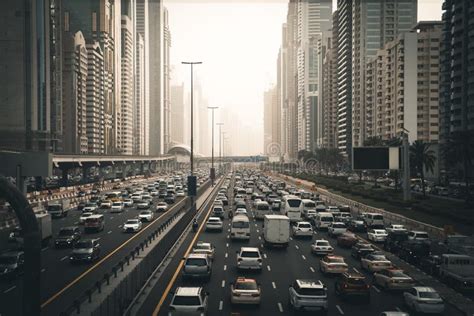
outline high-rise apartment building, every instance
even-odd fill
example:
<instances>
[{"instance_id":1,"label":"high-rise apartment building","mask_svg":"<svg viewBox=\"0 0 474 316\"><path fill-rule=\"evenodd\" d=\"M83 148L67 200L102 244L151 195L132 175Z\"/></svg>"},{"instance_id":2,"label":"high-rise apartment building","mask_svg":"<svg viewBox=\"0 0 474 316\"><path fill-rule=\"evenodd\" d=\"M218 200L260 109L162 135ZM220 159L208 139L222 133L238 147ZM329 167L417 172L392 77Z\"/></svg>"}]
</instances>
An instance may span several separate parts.
<instances>
[{"instance_id":1,"label":"high-rise apartment building","mask_svg":"<svg viewBox=\"0 0 474 316\"><path fill-rule=\"evenodd\" d=\"M366 138L366 109L365 84L366 80L365 76L366 62L369 58L375 56L378 50L382 48L384 44L395 39L399 33L408 31L416 24L417 18L417 0L357 0L352 2L352 101L352 146L362 146Z\"/></svg>"},{"instance_id":2,"label":"high-rise apartment building","mask_svg":"<svg viewBox=\"0 0 474 316\"><path fill-rule=\"evenodd\" d=\"M336 39L335 36L328 38L325 44L322 69L322 111L323 115L322 120L323 124L322 141L321 146L327 148L337 148L337 113L338 107L337 89L338 85L337 78L337 73L336 44ZM337 19L337 10L333 16L333 21Z\"/></svg>"},{"instance_id":3,"label":"high-rise apartment building","mask_svg":"<svg viewBox=\"0 0 474 316\"><path fill-rule=\"evenodd\" d=\"M418 22L411 31L400 34L393 41L387 42L381 50L366 63L366 92L366 137L375 136L386 140L400 135L405 129L408 133L410 143L417 140L433 143L438 142L439 126L438 112L439 108L439 52L442 23L437 21Z\"/></svg>"},{"instance_id":4,"label":"high-rise apartment building","mask_svg":"<svg viewBox=\"0 0 474 316\"><path fill-rule=\"evenodd\" d=\"M440 138L443 143L455 132L474 131L474 42L473 38L474 16L474 2L467 0L445 0L442 7L444 11L442 16L443 24L440 57L440 116L441 122L440 131Z\"/></svg>"},{"instance_id":5,"label":"high-rise apartment building","mask_svg":"<svg viewBox=\"0 0 474 316\"><path fill-rule=\"evenodd\" d=\"M185 112L184 108L185 102L184 98L185 94L184 89L184 82L180 85L172 85L170 88L170 94L171 120L170 124L171 132L171 143L180 144L184 144L184 122L188 122L185 119Z\"/></svg>"},{"instance_id":6,"label":"high-rise apartment building","mask_svg":"<svg viewBox=\"0 0 474 316\"><path fill-rule=\"evenodd\" d=\"M278 91L276 86L274 86L265 91L263 96L264 106L264 111L263 124L264 128L263 133L264 137L263 142L263 153L268 156L276 157L280 158L280 134L281 122L279 112Z\"/></svg>"},{"instance_id":7,"label":"high-rise apartment building","mask_svg":"<svg viewBox=\"0 0 474 316\"><path fill-rule=\"evenodd\" d=\"M36 1L0 1L0 26L3 31L0 43L0 58L2 62L2 75L0 81L0 148L5 148L19 150L30 150L49 151L53 145L50 138L51 128L50 36L50 0L38 0Z\"/></svg>"},{"instance_id":8,"label":"high-rise apartment building","mask_svg":"<svg viewBox=\"0 0 474 316\"><path fill-rule=\"evenodd\" d=\"M170 147L171 137L171 112L170 89L170 74L171 70L170 61L171 34L170 33L168 19L168 11L164 6L163 11L163 75L163 98L164 118L163 116L164 133L163 140L164 138L163 153L167 153Z\"/></svg>"},{"instance_id":9,"label":"high-rise apartment building","mask_svg":"<svg viewBox=\"0 0 474 316\"><path fill-rule=\"evenodd\" d=\"M62 55L64 59L62 65L62 97L63 103L61 111L62 115L59 116L62 120L61 126L63 126L61 143L63 152L71 154L84 154L88 152L87 128L86 129L87 115L87 87L88 65L88 54L86 46L86 42L82 32L79 31L74 34L68 32L62 35Z\"/></svg>"}]
</instances>

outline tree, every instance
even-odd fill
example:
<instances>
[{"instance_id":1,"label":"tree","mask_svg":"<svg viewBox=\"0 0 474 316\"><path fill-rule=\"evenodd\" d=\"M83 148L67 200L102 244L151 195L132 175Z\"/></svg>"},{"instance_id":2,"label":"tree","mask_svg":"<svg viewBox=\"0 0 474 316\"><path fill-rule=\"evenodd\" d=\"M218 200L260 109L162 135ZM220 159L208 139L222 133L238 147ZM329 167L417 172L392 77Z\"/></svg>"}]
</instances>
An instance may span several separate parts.
<instances>
[{"instance_id":1,"label":"tree","mask_svg":"<svg viewBox=\"0 0 474 316\"><path fill-rule=\"evenodd\" d=\"M470 202L470 174L473 163L474 155L474 131L464 130L466 131L452 132L445 145L443 150L443 154L446 160L448 166L452 166L457 165L461 159L463 172L464 180L466 187L466 203Z\"/></svg>"},{"instance_id":2,"label":"tree","mask_svg":"<svg viewBox=\"0 0 474 316\"><path fill-rule=\"evenodd\" d=\"M423 195L426 196L424 174L425 169L433 173L435 163L436 161L436 157L434 151L430 149L430 144L424 142L420 140L416 140L410 147L410 159L412 162L414 169L420 176L422 183L422 187Z\"/></svg>"}]
</instances>

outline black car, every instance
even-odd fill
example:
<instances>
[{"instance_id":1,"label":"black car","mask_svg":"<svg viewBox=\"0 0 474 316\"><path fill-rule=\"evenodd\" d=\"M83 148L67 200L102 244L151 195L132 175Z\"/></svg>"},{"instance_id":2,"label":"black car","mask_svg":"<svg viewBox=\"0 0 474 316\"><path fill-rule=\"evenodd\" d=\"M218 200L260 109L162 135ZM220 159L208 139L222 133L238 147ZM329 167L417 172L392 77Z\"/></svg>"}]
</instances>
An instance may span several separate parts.
<instances>
[{"instance_id":1,"label":"black car","mask_svg":"<svg viewBox=\"0 0 474 316\"><path fill-rule=\"evenodd\" d=\"M351 254L354 258L359 259L360 259L368 254L373 252L375 251L371 244L369 244L365 242L359 242L353 246L351 250Z\"/></svg>"},{"instance_id":2,"label":"black car","mask_svg":"<svg viewBox=\"0 0 474 316\"><path fill-rule=\"evenodd\" d=\"M165 190L160 190L159 193L158 198L162 199L166 198L167 194L167 191Z\"/></svg>"},{"instance_id":3,"label":"black car","mask_svg":"<svg viewBox=\"0 0 474 316\"><path fill-rule=\"evenodd\" d=\"M9 251L4 253L0 254L0 279L11 279L22 273L23 273L24 263L24 251Z\"/></svg>"},{"instance_id":4,"label":"black car","mask_svg":"<svg viewBox=\"0 0 474 316\"><path fill-rule=\"evenodd\" d=\"M352 219L348 224L348 230L354 232L365 232L367 231L367 227L364 221L359 219Z\"/></svg>"},{"instance_id":5,"label":"black car","mask_svg":"<svg viewBox=\"0 0 474 316\"><path fill-rule=\"evenodd\" d=\"M165 196L164 200L167 204L171 204L175 203L175 195L173 194L169 194Z\"/></svg>"},{"instance_id":6,"label":"black car","mask_svg":"<svg viewBox=\"0 0 474 316\"><path fill-rule=\"evenodd\" d=\"M416 240L408 240L401 243L399 248L398 255L400 258L412 264L418 264L421 260L421 259L430 255L430 245L424 241Z\"/></svg>"},{"instance_id":7,"label":"black car","mask_svg":"<svg viewBox=\"0 0 474 316\"><path fill-rule=\"evenodd\" d=\"M385 240L384 245L384 249L391 252L396 254L399 252L401 244L406 241L408 240L408 232L404 231L391 231L393 232L389 232Z\"/></svg>"},{"instance_id":8,"label":"black car","mask_svg":"<svg viewBox=\"0 0 474 316\"><path fill-rule=\"evenodd\" d=\"M98 259L100 254L100 245L98 239L83 239L76 242L69 258L71 263L80 262L91 262Z\"/></svg>"},{"instance_id":9,"label":"black car","mask_svg":"<svg viewBox=\"0 0 474 316\"><path fill-rule=\"evenodd\" d=\"M59 232L58 235L55 240L55 246L59 248L60 247L72 247L81 237L81 232L78 226L71 226L69 227L62 227Z\"/></svg>"},{"instance_id":10,"label":"black car","mask_svg":"<svg viewBox=\"0 0 474 316\"><path fill-rule=\"evenodd\" d=\"M420 262L419 263L420 268L427 273L434 276L439 276L439 272L441 263L441 257L437 255L429 255L429 256L421 258Z\"/></svg>"}]
</instances>

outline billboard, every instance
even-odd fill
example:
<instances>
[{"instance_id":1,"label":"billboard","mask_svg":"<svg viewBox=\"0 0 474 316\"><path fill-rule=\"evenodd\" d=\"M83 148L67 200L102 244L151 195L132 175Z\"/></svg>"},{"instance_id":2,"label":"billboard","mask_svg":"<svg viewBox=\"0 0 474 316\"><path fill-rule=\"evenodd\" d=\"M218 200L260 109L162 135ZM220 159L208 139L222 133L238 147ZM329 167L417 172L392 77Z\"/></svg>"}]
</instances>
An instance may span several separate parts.
<instances>
[{"instance_id":1,"label":"billboard","mask_svg":"<svg viewBox=\"0 0 474 316\"><path fill-rule=\"evenodd\" d=\"M352 170L396 170L400 169L400 147L354 147L352 157Z\"/></svg>"}]
</instances>

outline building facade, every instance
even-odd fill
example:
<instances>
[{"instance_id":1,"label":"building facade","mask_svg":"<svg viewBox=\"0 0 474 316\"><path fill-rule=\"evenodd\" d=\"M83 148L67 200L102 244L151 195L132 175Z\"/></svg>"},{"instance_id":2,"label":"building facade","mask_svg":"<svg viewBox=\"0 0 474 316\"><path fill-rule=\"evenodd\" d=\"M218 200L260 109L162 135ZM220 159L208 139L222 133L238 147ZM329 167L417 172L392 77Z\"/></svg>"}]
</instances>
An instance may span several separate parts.
<instances>
[{"instance_id":1,"label":"building facade","mask_svg":"<svg viewBox=\"0 0 474 316\"><path fill-rule=\"evenodd\" d=\"M325 53L323 58L322 75L322 103L323 121L322 125L323 129L322 136L323 137L321 146L327 148L337 148L337 104L337 89L338 85L337 78L337 64L335 44L335 36L327 39L325 46ZM333 21L337 19L337 10L333 16Z\"/></svg>"},{"instance_id":2,"label":"building facade","mask_svg":"<svg viewBox=\"0 0 474 316\"><path fill-rule=\"evenodd\" d=\"M279 114L280 111L278 107L279 104L278 99L278 91L275 85L264 92L263 98L264 104L264 118L263 122L264 130L264 137L263 141L264 149L263 151L265 155L272 157L276 157L280 158L280 138L281 118Z\"/></svg>"},{"instance_id":3,"label":"building facade","mask_svg":"<svg viewBox=\"0 0 474 316\"><path fill-rule=\"evenodd\" d=\"M171 119L170 123L171 133L171 143L181 144L185 143L184 133L185 129L184 127L185 117L185 111L184 106L185 102L184 98L185 94L184 87L184 82L180 85L172 85L170 88L170 95Z\"/></svg>"}]
</instances>

